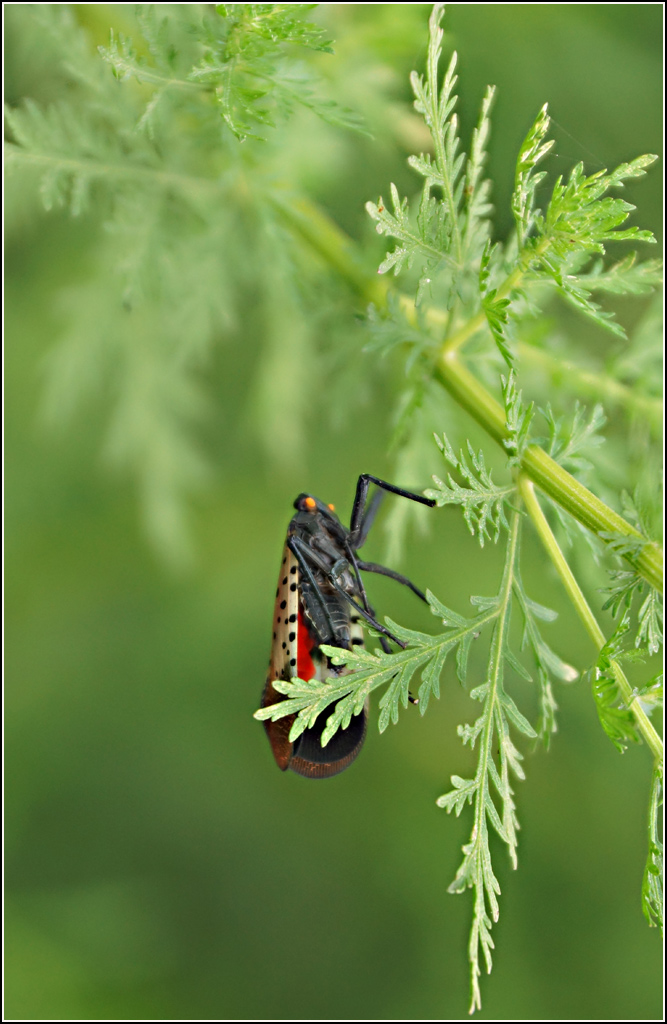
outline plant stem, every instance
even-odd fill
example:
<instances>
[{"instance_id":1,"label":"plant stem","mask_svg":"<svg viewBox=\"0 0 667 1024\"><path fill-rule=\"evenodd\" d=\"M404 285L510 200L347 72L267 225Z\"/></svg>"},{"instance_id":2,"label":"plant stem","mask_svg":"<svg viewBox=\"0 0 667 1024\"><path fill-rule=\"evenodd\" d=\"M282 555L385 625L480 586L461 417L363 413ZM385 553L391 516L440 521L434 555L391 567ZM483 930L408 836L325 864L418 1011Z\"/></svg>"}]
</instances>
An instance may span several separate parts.
<instances>
[{"instance_id":1,"label":"plant stem","mask_svg":"<svg viewBox=\"0 0 667 1024\"><path fill-rule=\"evenodd\" d=\"M604 503L565 470L539 446L532 444L526 448L521 461L521 469L553 500L596 535L611 534L632 537L642 537L641 533ZM486 390L460 360L455 352L443 352L438 362L436 373L441 383L487 432L502 447L509 436L503 408ZM637 555L626 556L633 566L654 588L662 589L662 552L656 544L648 541Z\"/></svg>"},{"instance_id":2,"label":"plant stem","mask_svg":"<svg viewBox=\"0 0 667 1024\"><path fill-rule=\"evenodd\" d=\"M533 482L522 472L519 476L518 486L527 510L540 537L582 622L598 654L606 642L606 638L586 600L552 532L536 497ZM612 660L611 664L626 706L631 709L643 738L651 750L656 761L662 763L663 745L653 725L636 697L628 680L617 661Z\"/></svg>"}]
</instances>

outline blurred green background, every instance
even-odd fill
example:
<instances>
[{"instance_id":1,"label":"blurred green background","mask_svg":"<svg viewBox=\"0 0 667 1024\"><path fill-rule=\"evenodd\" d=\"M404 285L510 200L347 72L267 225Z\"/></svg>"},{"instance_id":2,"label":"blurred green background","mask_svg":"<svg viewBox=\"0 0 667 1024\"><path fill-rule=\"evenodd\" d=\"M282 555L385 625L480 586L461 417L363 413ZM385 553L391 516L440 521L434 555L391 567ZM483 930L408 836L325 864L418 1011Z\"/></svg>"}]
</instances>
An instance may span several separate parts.
<instances>
[{"instance_id":1,"label":"blurred green background","mask_svg":"<svg viewBox=\"0 0 667 1024\"><path fill-rule=\"evenodd\" d=\"M44 213L34 192L8 190L6 398L7 710L6 747L6 1018L14 1019L462 1019L467 1012L469 898L447 895L471 821L448 817L434 805L452 773L466 774L472 762L456 735L456 725L477 713L448 665L441 698L423 720L413 708L380 738L372 724L363 753L348 772L321 784L277 772L262 727L251 718L263 687L278 562L293 498L304 489L349 510L360 471L391 477L387 378L374 385L372 367L357 346L358 376L367 383L353 414L332 428L329 410L304 395L310 418L302 457L277 469L248 425L244 398L262 339L241 329L208 369L218 403L207 442L216 460L216 477L193 508L196 561L188 571L172 572L146 543L132 486L100 464L98 410L91 410L62 436L45 429L40 415L45 359L64 327L63 296L85 276L98 225L94 218ZM560 729L549 752L526 757L527 782L516 786L521 832L517 873L497 851L502 896L493 975L483 979L484 1019L661 1019L661 949L639 909L650 764L644 747L619 757L598 726L587 683L559 688ZM500 236L511 227L508 207L516 149L543 101L556 119L557 171L583 159L592 170L661 149L662 4L451 4L446 15L447 46L459 50L461 128L467 139L486 83L498 85L490 163ZM324 5L317 15L336 39L336 61L374 70L358 103L373 122L374 141L328 129L326 159L312 160L297 182L352 235L374 246L363 203L387 192L390 179L410 193L416 184L404 161L411 150L408 72L423 66L429 5ZM409 537L402 571L465 614L470 593L488 593L499 572L500 551L478 548L455 509L432 514L430 535ZM31 95L41 102L65 90L22 4L7 11L6 94L12 105ZM529 593L561 614L549 633L553 647L583 671L593 653L534 539L528 537L523 572ZM408 627L431 629L437 625L411 595L378 578L371 585L375 607ZM72 5L94 46L130 17L127 5ZM660 171L655 171L631 191L645 228L660 224ZM524 712L535 711L531 689L522 683L513 690ZM605 579L581 557L582 577L599 587ZM384 558L380 527L365 557ZM484 671L484 650L478 651L470 673Z\"/></svg>"}]
</instances>

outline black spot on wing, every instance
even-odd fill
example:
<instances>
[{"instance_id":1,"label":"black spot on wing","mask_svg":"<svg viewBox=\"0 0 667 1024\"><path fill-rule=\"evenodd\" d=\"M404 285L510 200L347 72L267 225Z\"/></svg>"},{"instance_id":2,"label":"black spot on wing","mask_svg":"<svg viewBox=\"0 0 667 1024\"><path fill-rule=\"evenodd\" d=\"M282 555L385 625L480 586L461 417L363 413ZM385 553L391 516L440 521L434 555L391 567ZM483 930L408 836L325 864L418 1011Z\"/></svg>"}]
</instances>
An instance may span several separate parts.
<instances>
[{"instance_id":1,"label":"black spot on wing","mask_svg":"<svg viewBox=\"0 0 667 1024\"><path fill-rule=\"evenodd\" d=\"M294 625L298 617L298 568L294 555L289 549L285 548L283 556L274 612L273 633L269 674L272 679L290 679L294 674L294 668L297 663L297 652L296 647L297 635Z\"/></svg>"}]
</instances>

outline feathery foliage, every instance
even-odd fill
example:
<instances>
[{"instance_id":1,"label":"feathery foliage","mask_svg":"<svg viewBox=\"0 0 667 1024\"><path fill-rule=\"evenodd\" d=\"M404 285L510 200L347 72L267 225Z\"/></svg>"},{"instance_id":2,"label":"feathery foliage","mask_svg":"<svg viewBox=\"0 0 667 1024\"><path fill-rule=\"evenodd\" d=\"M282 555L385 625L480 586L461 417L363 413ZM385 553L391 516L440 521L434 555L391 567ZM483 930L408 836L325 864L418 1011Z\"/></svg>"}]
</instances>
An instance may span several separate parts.
<instances>
[{"instance_id":1,"label":"feathery foliage","mask_svg":"<svg viewBox=\"0 0 667 1024\"><path fill-rule=\"evenodd\" d=\"M601 726L619 751L643 741L653 758L642 907L650 924L661 924L662 851L658 819L662 780L661 744L649 716L661 701L661 682L654 675L632 688L622 665L658 651L662 643L661 554L646 508L659 507L654 460L644 457L660 426L660 300L653 301L632 330L609 301L618 295L643 301L661 282L661 264L640 254L653 235L628 223L635 207L616 193L644 175L655 159L651 154L588 175L581 163L549 185L550 117L544 104L518 151L510 208L515 232L497 240L486 170L494 89L487 88L467 151L460 135L456 110L457 56L453 53L443 74L443 4L432 10L425 72L410 75L416 113L425 127L423 151L407 160L419 180L414 198L389 185L390 201L366 204L378 234L392 240L378 271L401 279L402 293L368 270L372 252L360 251L309 198L298 179L282 185L287 160L293 162L291 123L313 114L333 130L366 131L361 116L336 99L315 71L317 57L333 52L330 38L308 18L313 4L140 5L130 33L117 32L95 53L69 5L33 5L28 13L60 58L68 93L49 106L27 101L8 111L8 172L37 176L42 204L100 224L87 277L67 296L68 326L47 358L45 415L55 425L94 409L102 421L104 455L134 479L148 531L157 547L175 562L188 556L187 501L212 475L212 460L201 437L217 412L212 369L216 348L249 343L261 325L264 339L238 420L251 420L275 466L297 463L305 436L302 404L276 409L275 392L310 393L326 367L342 365L357 303L371 304L363 343L373 369L382 356L389 375L399 366L392 452L396 480L414 480L432 469L438 448L447 468L428 493L440 507L458 505L473 537L505 544L504 567L491 597L471 596L474 613L466 618L428 593L430 609L445 629L431 635L385 620L407 648L394 653L324 647L332 663L350 672L321 681L275 681L284 701L255 714L260 720L294 714L293 740L330 706L323 744L378 690L380 732L397 720L415 686L422 715L448 682L448 663L463 685L473 641L488 642L484 681L469 691L480 712L457 732L478 758L471 778L455 775L438 804L449 812L472 814L470 837L450 892L473 891L470 949L471 1010L481 1007L480 970L491 970L492 927L500 915L494 834L517 867L518 819L513 783L524 776L525 741L550 741L557 729L555 688L581 675L551 648L543 633L556 614L526 593L520 569L522 535L535 528L596 650L589 676ZM622 619L610 639L605 638L549 525L560 522L575 545L586 532L601 554L616 558L605 608ZM571 318L558 325L560 299L603 335L605 357L583 353ZM604 401L623 415L623 457L603 458ZM535 683L538 711L534 725L509 693L515 680ZM350 408L352 390L341 369L324 396L339 416ZM348 310L332 330L338 363L323 359L319 341L338 302ZM500 447L502 463L467 437L467 413ZM397 502L387 522L396 543L419 508ZM608 262L607 247L628 241L639 248ZM633 508L618 493L624 489L636 493ZM541 391L535 365L550 375ZM514 650L513 618L522 625ZM350 364L362 377L357 349Z\"/></svg>"},{"instance_id":2,"label":"feathery foliage","mask_svg":"<svg viewBox=\"0 0 667 1024\"><path fill-rule=\"evenodd\" d=\"M606 642L536 500L522 501L529 477L541 484L535 461L556 478L563 471L572 483L572 502L560 496L557 517L583 521L580 504L595 500L578 482L582 474L600 476L594 454L603 442L604 410L598 401L588 415L578 400L566 413L548 402L541 412L547 436L533 435L535 402L524 403L519 385L516 341L551 289L594 323L625 340L625 332L612 313L593 300L592 294L642 295L659 282L659 264L654 260L639 263L635 252L608 266L600 260L611 242L654 242L651 232L624 226L634 206L608 193L643 175L656 157L646 155L615 169L587 174L579 163L567 178L557 177L544 209L537 205L548 175L542 164L552 147L546 104L540 111L519 152L512 201L517 235L506 244L491 244L489 186L482 178L493 90L487 92L468 156L462 148L455 111L456 55L452 56L440 83L443 5L433 5L425 75L411 75L415 106L431 134L432 152L409 158L409 165L423 180L416 208L391 184L390 201L366 204L378 232L395 240L378 270L407 276L415 300L404 295L384 312L371 313L378 347L395 352L401 341L410 366L420 365L420 402L406 408L420 406L428 392L427 377L438 379L505 449L509 480L495 484L484 453L468 441L458 456L446 434L435 441L452 472L425 493L440 505L459 505L470 530L479 540L507 538L504 570L496 596L471 598L477 615L466 620L428 595L432 612L442 618L447 631L431 637L385 621L407 647L393 654L323 648L334 665L343 665L353 673L322 681L274 683L285 700L256 714L262 720L296 713L290 739L295 740L329 705L334 705L322 736L324 745L362 709L369 694L381 686L379 728L398 720L400 706L407 707L410 682L418 672L420 713L427 711L431 694L438 697L448 652L457 650L457 674L463 683L471 639L490 627L486 680L469 693L483 708L473 724L458 727L462 741L478 751L474 778L452 777L452 787L437 803L458 815L470 804L474 821L451 892L473 889L473 918L469 947L472 1011L481 1007L481 962L491 971L492 925L499 917L498 887L488 835L493 830L505 845L516 868L518 823L511 778L524 779L523 757L513 737L542 738L547 745L557 726L553 682L573 682L580 674L551 649L542 635L542 624L555 616L525 593L519 568L520 522L528 512L598 650L593 676L593 694L602 727L619 751L642 739L651 745L659 771L661 745L647 715L658 685L652 680L644 697L633 695L620 663L638 658L640 645L657 651L659 594L640 562L649 551L658 558L657 549L631 522L609 531L600 523L594 533L634 567L610 601L627 612L615 634ZM498 354L511 371L499 380L505 410L501 410L463 366L459 352L475 338L475 362L493 376ZM539 720L534 728L505 688L510 675L533 680L524 658L531 654L539 695ZM642 898L646 915L653 923L659 905L656 874L660 850L652 824ZM634 650L626 650L631 595L644 584L650 590L638 613ZM523 622L521 658L509 646L512 604L516 603ZM409 433L409 416L402 415L402 431ZM654 788L651 822L657 814Z\"/></svg>"},{"instance_id":3,"label":"feathery foliage","mask_svg":"<svg viewBox=\"0 0 667 1024\"><path fill-rule=\"evenodd\" d=\"M456 652L456 672L461 684L465 684L470 644L486 630L491 632L485 683L470 690L470 697L484 705L475 723L457 728L463 743L478 749L478 764L474 779L452 776L452 790L438 799L438 805L459 815L467 803L472 804L474 821L470 841L464 848L464 859L449 891L457 894L470 887L474 889L474 916L470 943L473 1007L481 1006L479 955L482 951L488 971L491 967L491 925L499 916L499 886L493 871L488 827L489 823L507 847L514 868L517 864L517 822L511 778L523 779L522 755L511 738L511 728L530 739L539 735L507 692L506 670L530 682L531 674L510 646L510 624L513 599L517 600L524 622L522 649L529 648L537 668L542 712L540 730L545 740L555 727L551 679L572 682L579 674L556 655L542 637L537 621L553 621L555 613L531 600L524 590L518 566L520 512L514 510L506 526L508 533L505 566L497 594L491 597L470 597L478 613L469 620L448 608L428 591L427 596L431 611L448 629L435 637L402 627L387 618L387 624L407 648L394 654L322 646L333 664L351 669L353 674L322 681L276 681L273 686L288 699L254 713L259 720L275 720L296 713L289 737L294 742L331 704L336 703L323 731L322 742L325 746L337 730L348 726L353 715L361 712L369 695L380 686L386 687L379 702L379 731L398 721L400 707L407 708L411 681L419 671L418 701L422 716L427 711L431 695L439 699L441 678L449 652ZM458 494L459 502L465 509L466 495Z\"/></svg>"},{"instance_id":4,"label":"feathery foliage","mask_svg":"<svg viewBox=\"0 0 667 1024\"><path fill-rule=\"evenodd\" d=\"M484 546L484 539L490 537L489 524L494 531L493 541L497 542L501 528L509 529L505 508L507 500L514 490L513 484L500 488L493 483L490 472L486 468L482 450L476 453L468 441L468 452L472 467L468 463L462 451L457 457L444 434L442 441L436 436L435 440L445 459L463 478L467 486L459 486L449 473L446 484L434 475L436 487L425 492L426 496L436 500L438 506L457 504L462 506L464 517L472 535L477 535L480 545Z\"/></svg>"},{"instance_id":5,"label":"feathery foliage","mask_svg":"<svg viewBox=\"0 0 667 1024\"><path fill-rule=\"evenodd\" d=\"M287 377L295 388L309 377L309 336L318 329L303 313L290 262L304 243L294 235L282 256L276 254L279 216L273 203L282 191L270 179L280 152L278 131L301 106L336 127L361 129L361 118L325 95L315 73L300 57L309 51L332 52L328 38L307 18L313 5L235 4L138 5L136 39L113 31L108 45L92 51L70 5L33 5L28 15L61 57L71 96L44 108L29 100L6 113L10 137L6 150L8 175L37 172L43 206L100 219L103 225L88 278L68 297L69 328L49 355L45 412L49 424L63 425L99 401L106 414L104 457L135 479L148 532L160 553L176 563L190 557L187 498L205 485L213 469L199 437L212 416L211 398L203 373L219 340L234 340L247 313L247 292L253 289L258 316L271 324L266 351L249 394L262 404L268 371L272 388ZM302 414L297 406L268 422L262 418L263 439L272 456L298 458L303 430ZM252 260L238 259L239 246L252 253ZM264 146L264 163L258 159L257 146ZM284 345L288 322L291 349Z\"/></svg>"}]
</instances>

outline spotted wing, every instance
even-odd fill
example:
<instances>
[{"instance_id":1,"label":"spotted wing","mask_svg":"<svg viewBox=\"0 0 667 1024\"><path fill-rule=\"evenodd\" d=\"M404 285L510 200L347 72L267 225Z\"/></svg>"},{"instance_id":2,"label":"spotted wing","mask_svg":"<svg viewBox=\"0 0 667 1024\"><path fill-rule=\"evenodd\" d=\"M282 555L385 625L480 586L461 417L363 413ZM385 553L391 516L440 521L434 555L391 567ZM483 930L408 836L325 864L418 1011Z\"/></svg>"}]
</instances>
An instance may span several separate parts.
<instances>
[{"instance_id":1,"label":"spotted wing","mask_svg":"<svg viewBox=\"0 0 667 1024\"><path fill-rule=\"evenodd\" d=\"M273 687L273 680L289 680L295 676L305 679L334 677L350 673L346 667L334 668L318 649L317 641L300 604L300 575L297 560L291 549L285 545L275 602L271 654L262 703L263 708L286 698ZM332 708L325 709L312 727L305 730L293 745L288 736L296 715L264 723L276 762L283 771L289 768L298 774L311 778L326 778L342 772L357 756L365 738L368 714L368 701L362 712L353 717L349 726L337 732L324 749L321 744L321 735ZM364 645L363 632L360 618L352 614L349 625L349 634L352 645Z\"/></svg>"},{"instance_id":2,"label":"spotted wing","mask_svg":"<svg viewBox=\"0 0 667 1024\"><path fill-rule=\"evenodd\" d=\"M268 674L262 701L263 708L279 702L285 698L272 685L273 680L288 680L297 675L297 651L299 592L299 573L295 556L286 544L283 553L274 610L272 643ZM288 739L295 716L291 715L275 721L268 721L264 723L276 762L283 771L287 769L292 755L293 744Z\"/></svg>"}]
</instances>

